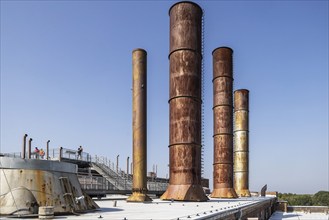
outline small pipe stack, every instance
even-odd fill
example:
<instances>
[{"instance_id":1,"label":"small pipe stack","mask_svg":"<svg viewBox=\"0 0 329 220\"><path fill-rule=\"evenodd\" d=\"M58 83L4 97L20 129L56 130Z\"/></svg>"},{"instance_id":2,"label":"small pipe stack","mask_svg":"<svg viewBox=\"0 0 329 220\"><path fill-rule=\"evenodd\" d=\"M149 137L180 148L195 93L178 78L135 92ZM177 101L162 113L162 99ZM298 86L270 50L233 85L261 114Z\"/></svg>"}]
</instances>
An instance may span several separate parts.
<instances>
[{"instance_id":1,"label":"small pipe stack","mask_svg":"<svg viewBox=\"0 0 329 220\"><path fill-rule=\"evenodd\" d=\"M233 74L232 59L233 49L226 47L219 47L213 51L213 101L214 105L213 109L214 119L214 152L213 185L214 189L210 197L217 198L237 198L237 195L233 187L233 97Z\"/></svg>"},{"instance_id":2,"label":"small pipe stack","mask_svg":"<svg viewBox=\"0 0 329 220\"><path fill-rule=\"evenodd\" d=\"M147 52L142 49L136 49L132 52L133 72L133 139L133 182L132 195L126 200L129 202L140 202L153 201L147 194L148 189L147 188Z\"/></svg>"},{"instance_id":3,"label":"small pipe stack","mask_svg":"<svg viewBox=\"0 0 329 220\"><path fill-rule=\"evenodd\" d=\"M50 140L47 141L46 152L46 159L49 160L49 144Z\"/></svg>"},{"instance_id":4,"label":"small pipe stack","mask_svg":"<svg viewBox=\"0 0 329 220\"><path fill-rule=\"evenodd\" d=\"M63 147L60 147L59 150L59 161L62 161L63 153Z\"/></svg>"},{"instance_id":5,"label":"small pipe stack","mask_svg":"<svg viewBox=\"0 0 329 220\"><path fill-rule=\"evenodd\" d=\"M23 143L22 152L22 156L21 156L24 160L26 157L26 139L28 135L26 133L23 138Z\"/></svg>"},{"instance_id":6,"label":"small pipe stack","mask_svg":"<svg viewBox=\"0 0 329 220\"><path fill-rule=\"evenodd\" d=\"M245 89L241 89L234 92L234 187L237 194L241 197L250 197L249 184L249 118L249 91Z\"/></svg>"},{"instance_id":7,"label":"small pipe stack","mask_svg":"<svg viewBox=\"0 0 329 220\"><path fill-rule=\"evenodd\" d=\"M127 171L128 172L126 172L128 177L129 173L129 155L127 158L127 169L126 167Z\"/></svg>"},{"instance_id":8,"label":"small pipe stack","mask_svg":"<svg viewBox=\"0 0 329 220\"><path fill-rule=\"evenodd\" d=\"M28 153L28 159L31 159L31 155L32 141L34 139L30 138L29 140Z\"/></svg>"}]
</instances>

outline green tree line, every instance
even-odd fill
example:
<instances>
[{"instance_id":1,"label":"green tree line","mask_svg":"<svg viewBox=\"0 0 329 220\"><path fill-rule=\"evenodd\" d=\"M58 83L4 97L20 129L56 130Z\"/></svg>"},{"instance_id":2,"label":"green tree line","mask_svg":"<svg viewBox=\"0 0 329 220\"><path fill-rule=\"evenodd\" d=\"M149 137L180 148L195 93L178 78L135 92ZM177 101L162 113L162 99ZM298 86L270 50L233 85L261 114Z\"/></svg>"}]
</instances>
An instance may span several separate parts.
<instances>
[{"instance_id":1,"label":"green tree line","mask_svg":"<svg viewBox=\"0 0 329 220\"><path fill-rule=\"evenodd\" d=\"M313 195L303 194L279 193L278 198L279 196L279 200L283 200L288 202L288 205L293 206L329 206L329 191L320 191Z\"/></svg>"}]
</instances>

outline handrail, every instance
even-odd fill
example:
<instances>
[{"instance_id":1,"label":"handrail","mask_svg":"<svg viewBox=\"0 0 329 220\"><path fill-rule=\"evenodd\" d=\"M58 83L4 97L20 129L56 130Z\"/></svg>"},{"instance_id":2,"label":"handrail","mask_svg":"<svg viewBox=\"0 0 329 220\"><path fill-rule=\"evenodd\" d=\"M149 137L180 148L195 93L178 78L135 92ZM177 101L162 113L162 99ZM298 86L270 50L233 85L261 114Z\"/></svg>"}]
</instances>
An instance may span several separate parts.
<instances>
[{"instance_id":1,"label":"handrail","mask_svg":"<svg viewBox=\"0 0 329 220\"><path fill-rule=\"evenodd\" d=\"M132 174L128 174L124 171L120 169L116 173L116 168L113 162L106 157L102 156L92 156L87 152L82 152L80 157L77 150L66 148L60 147L62 148L55 148L49 149L49 160L56 160L63 161L63 159L80 162L86 162L98 167L103 173L103 177L90 176L78 174L79 181L83 189L91 189L114 190L132 190L132 180L133 182ZM147 186L150 191L165 191L168 185L169 180L162 178L153 178L147 177ZM17 153L1 153L0 156L11 157L21 157L21 152ZM43 159L41 158L34 157L30 159ZM45 161L48 158L44 158Z\"/></svg>"}]
</instances>

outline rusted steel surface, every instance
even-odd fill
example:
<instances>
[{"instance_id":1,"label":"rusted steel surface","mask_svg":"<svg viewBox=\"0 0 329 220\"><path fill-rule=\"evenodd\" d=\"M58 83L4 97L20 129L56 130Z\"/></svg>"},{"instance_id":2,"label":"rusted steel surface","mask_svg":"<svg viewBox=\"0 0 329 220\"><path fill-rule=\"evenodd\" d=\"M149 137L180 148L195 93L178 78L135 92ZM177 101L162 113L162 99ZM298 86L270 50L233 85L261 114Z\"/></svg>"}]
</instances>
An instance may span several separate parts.
<instances>
[{"instance_id":1,"label":"rusted steel surface","mask_svg":"<svg viewBox=\"0 0 329 220\"><path fill-rule=\"evenodd\" d=\"M234 91L234 187L237 193L241 197L250 197L249 184L249 117L249 90L244 89Z\"/></svg>"},{"instance_id":2,"label":"rusted steel surface","mask_svg":"<svg viewBox=\"0 0 329 220\"><path fill-rule=\"evenodd\" d=\"M169 11L170 19L170 52L169 56L170 66L170 96L169 100L170 112L169 142L170 162L170 179L168 188L161 198L165 200L202 201L208 200L201 185L201 87L201 32L202 10L197 4L190 2L179 2L171 7Z\"/></svg>"},{"instance_id":3,"label":"rusted steel surface","mask_svg":"<svg viewBox=\"0 0 329 220\"><path fill-rule=\"evenodd\" d=\"M138 202L153 201L147 194L148 189L147 188L147 52L142 49L135 49L132 53L132 61L133 69L132 73L133 83L133 126L133 182L132 195L126 200L129 202Z\"/></svg>"},{"instance_id":4,"label":"rusted steel surface","mask_svg":"<svg viewBox=\"0 0 329 220\"><path fill-rule=\"evenodd\" d=\"M178 99L172 99L170 103L170 146L175 146L178 144L187 144L187 145L191 144L200 147L201 133L201 127L200 129L201 121L201 109L198 108L200 103L190 98L182 97Z\"/></svg>"},{"instance_id":5,"label":"rusted steel surface","mask_svg":"<svg viewBox=\"0 0 329 220\"><path fill-rule=\"evenodd\" d=\"M97 204L92 201L90 197L84 194L79 183L76 172L77 168L76 165L62 162L46 160L28 160L17 158L0 157L0 196L0 203L1 207L0 211L0 215L17 214L37 214L38 207L43 206L54 206L55 213L81 212L98 208ZM64 178L68 184L64 186L61 183L61 178Z\"/></svg>"},{"instance_id":6,"label":"rusted steel surface","mask_svg":"<svg viewBox=\"0 0 329 220\"><path fill-rule=\"evenodd\" d=\"M170 99L179 98L182 96L193 98L201 104L201 57L196 53L192 51L186 50L180 50L172 54L169 59L170 61Z\"/></svg>"},{"instance_id":7,"label":"rusted steel surface","mask_svg":"<svg viewBox=\"0 0 329 220\"><path fill-rule=\"evenodd\" d=\"M233 103L232 94L233 82L232 59L233 49L226 47L221 47L213 50L213 100L214 108L213 106L214 128L214 146L213 185L214 189L210 196L214 198L236 198L237 195L233 187Z\"/></svg>"},{"instance_id":8,"label":"rusted steel surface","mask_svg":"<svg viewBox=\"0 0 329 220\"><path fill-rule=\"evenodd\" d=\"M170 147L170 166L175 168L175 169L170 179L170 184L179 185L181 184L186 185L192 185L196 183L201 183L201 179L196 174L200 172L200 168L194 165L196 161L200 160L201 153L199 146L194 146L190 144L181 144L174 147Z\"/></svg>"},{"instance_id":9,"label":"rusted steel surface","mask_svg":"<svg viewBox=\"0 0 329 220\"><path fill-rule=\"evenodd\" d=\"M169 11L170 21L170 55L174 52L181 49L186 50L191 50L195 52L201 56L201 42L202 34L201 36L202 26L202 10L200 6L194 3L190 2L178 2L171 7Z\"/></svg>"}]
</instances>

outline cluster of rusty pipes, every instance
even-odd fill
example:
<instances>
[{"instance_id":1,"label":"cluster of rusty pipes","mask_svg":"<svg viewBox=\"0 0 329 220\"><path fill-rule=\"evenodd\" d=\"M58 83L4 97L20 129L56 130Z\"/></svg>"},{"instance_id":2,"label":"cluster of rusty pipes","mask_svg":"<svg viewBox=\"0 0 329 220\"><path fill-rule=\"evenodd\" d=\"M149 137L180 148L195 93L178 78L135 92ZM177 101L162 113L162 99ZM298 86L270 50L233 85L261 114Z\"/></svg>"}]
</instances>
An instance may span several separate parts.
<instances>
[{"instance_id":1,"label":"cluster of rusty pipes","mask_svg":"<svg viewBox=\"0 0 329 220\"><path fill-rule=\"evenodd\" d=\"M170 51L169 55L170 67L170 96L169 100L170 114L169 146L170 156L170 178L168 188L160 199L167 200L198 201L204 201L208 200L201 185L201 79L202 49L202 10L200 6L192 2L183 1L175 4L169 9L170 21ZM228 47L221 47L213 50L213 82L214 148L213 182L214 190L210 196L216 198L236 198L240 196L250 196L249 188L248 153L248 90L237 90L234 94L234 126L233 122L233 71L232 58L233 50ZM152 201L147 195L146 170L147 151L146 130L146 50L136 48L133 52L133 189L133 193L126 201L139 202Z\"/></svg>"},{"instance_id":2,"label":"cluster of rusty pipes","mask_svg":"<svg viewBox=\"0 0 329 220\"><path fill-rule=\"evenodd\" d=\"M201 79L202 49L202 10L200 6L192 2L185 1L174 4L169 10L170 20L170 51L169 55L170 67L170 97L169 101L170 111L170 135L169 139L170 163L170 180L168 188L161 198L165 200L204 201L208 200L201 185ZM246 197L250 196L249 187L249 124L248 120L249 108L249 91L245 89L234 91L234 127L233 123L233 71L232 58L233 50L228 47L219 47L213 51L213 85L214 149L213 180L214 190L210 196L216 198L236 198L237 196ZM153 201L147 194L147 117L147 52L143 49L138 48L132 52L133 68L133 180L132 194L126 201L133 202ZM23 140L22 158L26 159L26 139L29 135L25 134ZM32 138L30 137L27 158L31 159L31 148ZM49 159L49 139L47 143L46 158Z\"/></svg>"}]
</instances>

